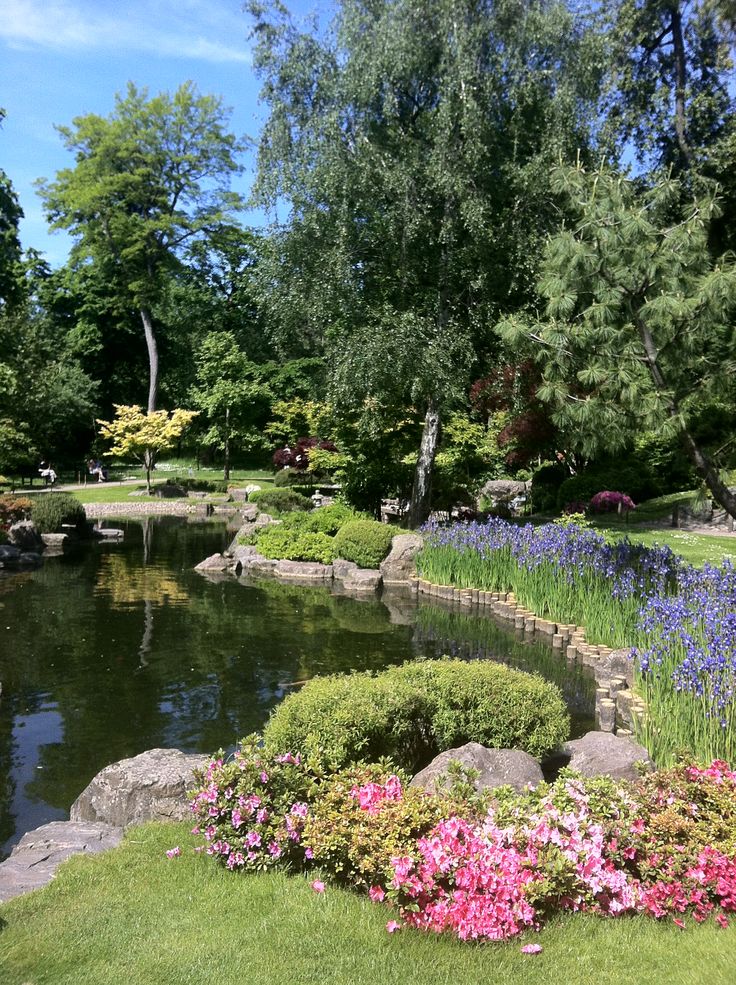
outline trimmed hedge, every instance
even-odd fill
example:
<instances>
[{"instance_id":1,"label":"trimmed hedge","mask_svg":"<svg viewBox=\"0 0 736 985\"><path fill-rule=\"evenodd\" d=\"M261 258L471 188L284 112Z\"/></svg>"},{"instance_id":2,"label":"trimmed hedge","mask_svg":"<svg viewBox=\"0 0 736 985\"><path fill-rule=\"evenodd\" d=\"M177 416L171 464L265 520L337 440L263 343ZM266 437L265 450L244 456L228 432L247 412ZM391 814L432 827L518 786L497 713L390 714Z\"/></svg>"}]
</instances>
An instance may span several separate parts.
<instances>
[{"instance_id":1,"label":"trimmed hedge","mask_svg":"<svg viewBox=\"0 0 736 985\"><path fill-rule=\"evenodd\" d=\"M74 525L81 534L84 530L86 523L86 513L83 505L74 497L65 493L43 493L34 497L32 502L31 517L39 533L51 533L59 531L62 525Z\"/></svg>"},{"instance_id":2,"label":"trimmed hedge","mask_svg":"<svg viewBox=\"0 0 736 985\"><path fill-rule=\"evenodd\" d=\"M336 556L352 561L362 568L377 568L390 550L393 537L396 532L395 528L371 519L358 519L342 525L335 537Z\"/></svg>"},{"instance_id":3,"label":"trimmed hedge","mask_svg":"<svg viewBox=\"0 0 736 985\"><path fill-rule=\"evenodd\" d=\"M285 513L297 510L302 511L311 510L313 505L309 498L290 489L282 488L283 489L274 488L256 490L249 495L248 501L257 505L261 510L272 514Z\"/></svg>"},{"instance_id":4,"label":"trimmed hedge","mask_svg":"<svg viewBox=\"0 0 736 985\"><path fill-rule=\"evenodd\" d=\"M258 552L268 558L304 561L317 561L329 565L336 557L334 539L322 533L305 531L298 533L281 525L273 525L265 528L257 535L256 541Z\"/></svg>"},{"instance_id":5,"label":"trimmed hedge","mask_svg":"<svg viewBox=\"0 0 736 985\"><path fill-rule=\"evenodd\" d=\"M285 528L301 532L322 533L332 537L347 523L364 517L346 505L338 502L323 507L319 507L308 513L293 512L284 517L282 524Z\"/></svg>"},{"instance_id":6,"label":"trimmed hedge","mask_svg":"<svg viewBox=\"0 0 736 985\"><path fill-rule=\"evenodd\" d=\"M428 764L438 753L473 740L491 748L520 748L539 758L557 749L569 736L569 716L559 689L536 675L514 670L491 661L438 660L405 664L374 675L368 672L314 678L276 707L263 733L266 748L280 754L298 749L332 771L357 762L375 762L385 757L412 773Z\"/></svg>"}]
</instances>

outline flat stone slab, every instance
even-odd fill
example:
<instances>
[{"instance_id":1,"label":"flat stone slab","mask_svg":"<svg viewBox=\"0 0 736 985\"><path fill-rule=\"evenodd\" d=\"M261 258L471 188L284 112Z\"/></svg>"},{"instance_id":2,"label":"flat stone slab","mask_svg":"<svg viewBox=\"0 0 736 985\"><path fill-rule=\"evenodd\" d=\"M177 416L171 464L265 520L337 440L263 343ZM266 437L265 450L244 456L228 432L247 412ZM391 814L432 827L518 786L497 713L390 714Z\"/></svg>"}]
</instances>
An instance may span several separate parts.
<instances>
[{"instance_id":1,"label":"flat stone slab","mask_svg":"<svg viewBox=\"0 0 736 985\"><path fill-rule=\"evenodd\" d=\"M59 821L46 824L24 835L7 860L0 864L0 903L44 886L52 880L59 865L68 858L77 854L94 854L118 846L123 836L123 828L98 822Z\"/></svg>"},{"instance_id":2,"label":"flat stone slab","mask_svg":"<svg viewBox=\"0 0 736 985\"><path fill-rule=\"evenodd\" d=\"M344 590L351 592L363 592L372 593L377 591L381 587L382 581L382 577L379 570L371 569L363 569L357 568L345 575L342 581Z\"/></svg>"},{"instance_id":3,"label":"flat stone slab","mask_svg":"<svg viewBox=\"0 0 736 985\"><path fill-rule=\"evenodd\" d=\"M215 554L205 559L195 566L194 570L199 572L210 571L224 571L233 566L233 562L231 558L226 557L221 554Z\"/></svg>"},{"instance_id":4,"label":"flat stone slab","mask_svg":"<svg viewBox=\"0 0 736 985\"><path fill-rule=\"evenodd\" d=\"M410 786L431 791L450 786L452 781L448 773L450 763L459 762L463 767L476 770L480 774L474 782L476 790L493 789L502 786L510 786L521 793L543 781L542 769L536 759L522 750L510 749L491 749L473 741L462 746L439 754L428 766L413 777Z\"/></svg>"},{"instance_id":5,"label":"flat stone slab","mask_svg":"<svg viewBox=\"0 0 736 985\"><path fill-rule=\"evenodd\" d=\"M279 560L275 567L275 573L281 578L295 578L306 581L316 581L320 582L331 581L333 576L332 566L314 562Z\"/></svg>"},{"instance_id":6,"label":"flat stone slab","mask_svg":"<svg viewBox=\"0 0 736 985\"><path fill-rule=\"evenodd\" d=\"M105 540L120 540L124 539L124 532L121 528L95 527L94 532L95 536Z\"/></svg>"},{"instance_id":7,"label":"flat stone slab","mask_svg":"<svg viewBox=\"0 0 736 985\"><path fill-rule=\"evenodd\" d=\"M581 738L563 744L563 753L570 756L569 767L586 777L607 776L617 779L636 780L640 775L634 764L644 762L649 770L654 765L646 749L629 738L617 736L609 732L591 731Z\"/></svg>"},{"instance_id":8,"label":"flat stone slab","mask_svg":"<svg viewBox=\"0 0 736 985\"><path fill-rule=\"evenodd\" d=\"M193 769L208 765L209 758L202 755L184 753L179 750L157 748L110 765L97 774L73 804L70 811L72 821L94 821L124 828L150 820L181 820L190 816L187 793L194 785Z\"/></svg>"}]
</instances>

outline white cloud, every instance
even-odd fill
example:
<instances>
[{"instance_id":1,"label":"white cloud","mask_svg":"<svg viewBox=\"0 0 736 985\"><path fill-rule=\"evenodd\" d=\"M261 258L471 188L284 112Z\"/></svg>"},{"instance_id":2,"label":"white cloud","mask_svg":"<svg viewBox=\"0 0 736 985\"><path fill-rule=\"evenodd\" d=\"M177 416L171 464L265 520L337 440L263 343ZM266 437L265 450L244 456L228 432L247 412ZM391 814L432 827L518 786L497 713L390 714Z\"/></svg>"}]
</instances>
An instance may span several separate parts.
<instances>
[{"instance_id":1,"label":"white cloud","mask_svg":"<svg viewBox=\"0 0 736 985\"><path fill-rule=\"evenodd\" d=\"M237 0L232 3L220 3L215 0L122 0L118 2L91 0L0 0L0 37L15 47L36 46L60 51L133 50L165 56L216 62L249 62L249 56L245 42L238 46L238 38L245 38L248 20L238 12Z\"/></svg>"}]
</instances>

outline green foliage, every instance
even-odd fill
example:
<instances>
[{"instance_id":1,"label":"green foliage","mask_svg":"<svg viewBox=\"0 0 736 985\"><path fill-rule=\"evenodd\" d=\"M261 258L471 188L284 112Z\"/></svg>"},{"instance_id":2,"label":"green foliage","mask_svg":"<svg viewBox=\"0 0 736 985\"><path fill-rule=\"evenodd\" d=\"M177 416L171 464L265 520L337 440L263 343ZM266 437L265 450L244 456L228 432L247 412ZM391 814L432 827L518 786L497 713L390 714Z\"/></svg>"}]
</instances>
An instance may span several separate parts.
<instances>
[{"instance_id":1,"label":"green foliage","mask_svg":"<svg viewBox=\"0 0 736 985\"><path fill-rule=\"evenodd\" d=\"M598 466L592 466L579 474L565 479L560 485L557 491L557 508L562 510L568 503L587 502L597 493L606 490L615 490L627 494L637 503L657 496L661 489L645 468L636 469L622 464L611 463Z\"/></svg>"},{"instance_id":2,"label":"green foliage","mask_svg":"<svg viewBox=\"0 0 736 985\"><path fill-rule=\"evenodd\" d=\"M75 526L81 534L86 526L86 513L82 504L74 497L65 493L49 493L34 497L31 510L31 517L39 532L44 533L58 532L63 525Z\"/></svg>"},{"instance_id":3,"label":"green foliage","mask_svg":"<svg viewBox=\"0 0 736 985\"><path fill-rule=\"evenodd\" d=\"M306 531L302 532L288 529L281 525L272 525L264 528L256 535L256 543L258 550L264 557L300 561L315 561L330 565L336 556L334 539L323 533Z\"/></svg>"},{"instance_id":4,"label":"green foliage","mask_svg":"<svg viewBox=\"0 0 736 985\"><path fill-rule=\"evenodd\" d=\"M188 490L212 493L227 493L231 483L224 480L215 480L187 477L182 478L176 477L172 480L173 484Z\"/></svg>"},{"instance_id":5,"label":"green foliage","mask_svg":"<svg viewBox=\"0 0 736 985\"><path fill-rule=\"evenodd\" d=\"M285 529L319 533L333 536L347 523L363 517L346 504L340 502L336 502L329 505L317 508L308 513L295 513L287 514L283 519L282 524Z\"/></svg>"},{"instance_id":6,"label":"green foliage","mask_svg":"<svg viewBox=\"0 0 736 985\"><path fill-rule=\"evenodd\" d=\"M309 498L293 490L282 488L256 490L249 495L249 502L256 504L262 511L275 515L292 511L304 511L311 510L313 504Z\"/></svg>"},{"instance_id":7,"label":"green foliage","mask_svg":"<svg viewBox=\"0 0 736 985\"><path fill-rule=\"evenodd\" d=\"M534 513L554 513L557 508L557 493L560 486L570 474L569 469L559 462L545 464L534 473L532 481L532 504Z\"/></svg>"},{"instance_id":8,"label":"green foliage","mask_svg":"<svg viewBox=\"0 0 736 985\"><path fill-rule=\"evenodd\" d=\"M340 881L365 888L385 884L391 869L391 859L412 854L416 849L416 840L428 834L447 813L446 800L406 786L400 799L384 801L380 811L371 814L360 808L357 798L351 796L351 789L369 783L385 783L388 778L388 770L376 764L349 768L329 777L323 784L308 816L303 835L305 843L310 846L321 868Z\"/></svg>"},{"instance_id":9,"label":"green foliage","mask_svg":"<svg viewBox=\"0 0 736 985\"><path fill-rule=\"evenodd\" d=\"M443 660L408 664L373 675L366 673L315 678L280 704L264 729L264 743L277 752L299 749L318 758L333 770L357 761L374 762L385 757L411 773L426 765L437 753L473 740L490 747L521 748L538 757L554 750L568 737L569 717L558 689L540 678L488 661L463 662Z\"/></svg>"},{"instance_id":10,"label":"green foliage","mask_svg":"<svg viewBox=\"0 0 736 985\"><path fill-rule=\"evenodd\" d=\"M341 526L335 537L335 549L338 556L355 563L362 568L376 568L389 552L395 529L386 524L368 519L360 519L350 521Z\"/></svg>"},{"instance_id":11,"label":"green foliage","mask_svg":"<svg viewBox=\"0 0 736 985\"><path fill-rule=\"evenodd\" d=\"M163 410L144 413L139 405L128 406L115 404L115 417L111 422L99 420L101 436L112 443L108 455L114 457L125 459L134 459L146 468L147 485L149 493L151 489L151 470L160 454L172 448L199 412L176 408L170 412Z\"/></svg>"}]
</instances>

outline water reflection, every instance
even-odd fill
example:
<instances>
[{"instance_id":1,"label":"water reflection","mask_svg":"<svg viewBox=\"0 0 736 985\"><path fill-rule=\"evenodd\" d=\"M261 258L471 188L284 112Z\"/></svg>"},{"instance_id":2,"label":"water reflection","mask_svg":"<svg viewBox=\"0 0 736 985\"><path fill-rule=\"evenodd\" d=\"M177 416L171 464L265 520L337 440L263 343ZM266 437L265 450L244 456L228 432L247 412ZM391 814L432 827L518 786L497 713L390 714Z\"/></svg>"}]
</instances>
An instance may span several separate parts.
<instances>
[{"instance_id":1,"label":"water reflection","mask_svg":"<svg viewBox=\"0 0 736 985\"><path fill-rule=\"evenodd\" d=\"M204 579L192 570L197 561L223 548L229 538L223 524L193 523L175 518L159 518L143 523L126 522L124 542L100 544L75 557L50 558L40 570L0 580L0 678L4 691L0 707L0 845L7 850L22 832L45 821L65 816L71 803L92 776L106 764L156 746L175 746L192 752L232 747L239 737L262 726L271 708L299 681L321 673L380 668L412 658L452 652L464 657L489 656L542 673L561 684L581 730L591 722L594 694L593 679L568 669L548 648L522 642L487 618L476 618L393 595L383 601L350 599L322 587L303 588L270 580Z\"/></svg>"}]
</instances>

